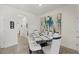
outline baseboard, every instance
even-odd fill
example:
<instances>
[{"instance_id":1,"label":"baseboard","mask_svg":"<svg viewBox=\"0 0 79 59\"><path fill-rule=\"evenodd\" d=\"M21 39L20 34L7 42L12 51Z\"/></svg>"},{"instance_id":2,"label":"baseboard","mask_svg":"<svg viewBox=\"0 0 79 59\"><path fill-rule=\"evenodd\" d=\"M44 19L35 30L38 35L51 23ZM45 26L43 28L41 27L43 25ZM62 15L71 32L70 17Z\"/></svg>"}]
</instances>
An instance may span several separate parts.
<instances>
[{"instance_id":1,"label":"baseboard","mask_svg":"<svg viewBox=\"0 0 79 59\"><path fill-rule=\"evenodd\" d=\"M8 44L0 47L1 48L7 48L18 44L16 43L12 43L14 44Z\"/></svg>"}]
</instances>

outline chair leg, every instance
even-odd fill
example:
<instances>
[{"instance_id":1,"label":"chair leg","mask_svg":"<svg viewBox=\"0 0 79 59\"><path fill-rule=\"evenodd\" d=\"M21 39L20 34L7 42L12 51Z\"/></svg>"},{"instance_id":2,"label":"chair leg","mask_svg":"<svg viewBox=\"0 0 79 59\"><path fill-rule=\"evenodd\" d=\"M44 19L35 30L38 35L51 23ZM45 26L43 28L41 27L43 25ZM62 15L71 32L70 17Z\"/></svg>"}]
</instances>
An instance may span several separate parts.
<instances>
[{"instance_id":1,"label":"chair leg","mask_svg":"<svg viewBox=\"0 0 79 59\"><path fill-rule=\"evenodd\" d=\"M32 54L32 52L29 48L29 53Z\"/></svg>"}]
</instances>

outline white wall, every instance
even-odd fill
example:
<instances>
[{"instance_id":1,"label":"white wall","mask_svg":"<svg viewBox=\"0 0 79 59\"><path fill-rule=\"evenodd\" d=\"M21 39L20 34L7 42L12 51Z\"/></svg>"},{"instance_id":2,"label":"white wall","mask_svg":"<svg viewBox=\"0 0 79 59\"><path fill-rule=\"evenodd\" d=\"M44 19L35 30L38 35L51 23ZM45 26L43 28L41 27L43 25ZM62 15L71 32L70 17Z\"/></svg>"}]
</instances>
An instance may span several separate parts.
<instances>
[{"instance_id":1,"label":"white wall","mask_svg":"<svg viewBox=\"0 0 79 59\"><path fill-rule=\"evenodd\" d=\"M77 44L77 42L79 42L77 39L76 41L75 34L75 26L73 25L75 25L74 21L76 20L77 13L77 9L76 5L69 5L67 6L63 6L65 7L58 8L55 10L47 13L41 16L41 17L46 16L52 16L52 18L55 14L60 13L62 13L62 40L61 45L65 46L66 47L74 49L78 51L79 51L78 46L79 48L79 46L75 45ZM79 43L78 43L78 44L79 44Z\"/></svg>"},{"instance_id":2,"label":"white wall","mask_svg":"<svg viewBox=\"0 0 79 59\"><path fill-rule=\"evenodd\" d=\"M27 12L24 12L15 8L9 7L10 6L0 5L0 47L3 48L11 46L17 44L17 34L19 30L18 27L20 26L17 26L21 24L21 22L22 18L18 15L21 15L27 18L29 29L29 31L31 34L32 30L37 29L39 29L39 27L38 23L39 25L38 16L32 14ZM15 24L15 28L14 29L10 29L10 20L13 20Z\"/></svg>"},{"instance_id":3,"label":"white wall","mask_svg":"<svg viewBox=\"0 0 79 59\"><path fill-rule=\"evenodd\" d=\"M78 4L77 11L78 11L77 14L75 24L75 35L76 41L76 45L78 48L79 51L79 6Z\"/></svg>"},{"instance_id":4,"label":"white wall","mask_svg":"<svg viewBox=\"0 0 79 59\"><path fill-rule=\"evenodd\" d=\"M39 23L40 25L40 20L39 16L30 16L29 18L28 25L29 29L28 29L30 34L31 32L32 34L33 30L38 29L36 30L40 30L40 26Z\"/></svg>"},{"instance_id":5,"label":"white wall","mask_svg":"<svg viewBox=\"0 0 79 59\"><path fill-rule=\"evenodd\" d=\"M0 39L1 41L0 41L0 47L2 45L3 39L4 37L3 36L4 29L3 29L3 18L2 17L0 17ZM2 40L1 39L2 39Z\"/></svg>"}]
</instances>

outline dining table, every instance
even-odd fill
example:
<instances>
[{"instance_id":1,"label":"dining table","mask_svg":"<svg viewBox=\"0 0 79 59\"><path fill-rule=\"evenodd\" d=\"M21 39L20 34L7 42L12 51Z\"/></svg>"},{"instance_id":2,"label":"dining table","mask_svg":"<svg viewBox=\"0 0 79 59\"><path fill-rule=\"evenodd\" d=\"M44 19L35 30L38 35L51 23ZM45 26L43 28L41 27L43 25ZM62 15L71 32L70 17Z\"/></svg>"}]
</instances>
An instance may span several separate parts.
<instances>
[{"instance_id":1,"label":"dining table","mask_svg":"<svg viewBox=\"0 0 79 59\"><path fill-rule=\"evenodd\" d=\"M28 41L29 41L29 49L31 52L34 52L34 51L42 51L43 50L44 52L50 53L51 52L51 53L58 53L57 51L59 51L60 42L61 40L60 39L61 39L61 36L60 35L58 36L58 34L57 33L55 34L51 37L49 35L35 35L35 34L32 34L32 35L28 36ZM51 42L51 44L50 45L48 45L48 42ZM52 48L48 48L52 46ZM54 52L54 49L56 52ZM50 51L50 52L47 52L47 51ZM48 50L45 49L48 49ZM50 49L52 49L50 50ZM53 50L53 51L52 50Z\"/></svg>"}]
</instances>

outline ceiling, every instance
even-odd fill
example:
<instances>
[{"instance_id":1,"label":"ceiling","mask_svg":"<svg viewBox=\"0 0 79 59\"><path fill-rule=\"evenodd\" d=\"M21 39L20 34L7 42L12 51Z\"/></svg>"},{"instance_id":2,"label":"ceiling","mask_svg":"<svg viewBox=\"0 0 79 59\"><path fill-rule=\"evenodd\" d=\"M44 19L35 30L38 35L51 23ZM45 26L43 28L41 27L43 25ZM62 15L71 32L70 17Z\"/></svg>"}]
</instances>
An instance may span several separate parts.
<instances>
[{"instance_id":1,"label":"ceiling","mask_svg":"<svg viewBox=\"0 0 79 59\"><path fill-rule=\"evenodd\" d=\"M28 12L32 13L36 15L41 15L45 13L56 9L57 8L64 6L65 5L59 4L42 4L40 7L40 4L9 4L8 6L16 8L22 10L26 12Z\"/></svg>"}]
</instances>

